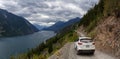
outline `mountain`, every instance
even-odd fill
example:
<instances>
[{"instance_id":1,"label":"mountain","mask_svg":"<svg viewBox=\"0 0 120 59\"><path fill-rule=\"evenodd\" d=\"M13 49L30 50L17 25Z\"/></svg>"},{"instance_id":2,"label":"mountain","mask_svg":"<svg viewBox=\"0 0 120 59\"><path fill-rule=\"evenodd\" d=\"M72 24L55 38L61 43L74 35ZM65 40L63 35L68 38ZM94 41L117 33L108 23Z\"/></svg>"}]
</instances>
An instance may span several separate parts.
<instances>
[{"instance_id":1,"label":"mountain","mask_svg":"<svg viewBox=\"0 0 120 59\"><path fill-rule=\"evenodd\" d=\"M62 27L65 23L66 22L59 21L57 22L53 25L49 27L43 29L43 30L47 30L56 31L60 30L61 27L62 29L61 25Z\"/></svg>"},{"instance_id":2,"label":"mountain","mask_svg":"<svg viewBox=\"0 0 120 59\"><path fill-rule=\"evenodd\" d=\"M65 22L59 21L54 24L54 25L47 28L42 29L44 30L49 30L53 31L58 32L64 28L77 22L80 21L80 18L78 17L74 18L69 20L70 21Z\"/></svg>"},{"instance_id":3,"label":"mountain","mask_svg":"<svg viewBox=\"0 0 120 59\"><path fill-rule=\"evenodd\" d=\"M42 30L44 28L46 27L44 26L42 26L38 24L33 24L37 29Z\"/></svg>"},{"instance_id":4,"label":"mountain","mask_svg":"<svg viewBox=\"0 0 120 59\"><path fill-rule=\"evenodd\" d=\"M7 36L15 36L24 35L31 34L35 32L40 31L30 23L24 18L13 14L5 10L1 9L0 10L0 33L1 35L0 36L6 37Z\"/></svg>"}]
</instances>

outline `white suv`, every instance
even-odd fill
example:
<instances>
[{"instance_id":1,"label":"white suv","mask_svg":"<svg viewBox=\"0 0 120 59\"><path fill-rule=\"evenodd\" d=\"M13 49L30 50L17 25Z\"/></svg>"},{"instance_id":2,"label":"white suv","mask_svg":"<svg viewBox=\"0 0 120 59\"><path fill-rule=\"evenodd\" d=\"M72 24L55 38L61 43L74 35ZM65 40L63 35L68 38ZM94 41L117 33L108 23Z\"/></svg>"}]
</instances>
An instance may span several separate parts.
<instances>
[{"instance_id":1,"label":"white suv","mask_svg":"<svg viewBox=\"0 0 120 59\"><path fill-rule=\"evenodd\" d=\"M79 38L75 43L75 49L77 50L77 54L82 53L87 53L94 54L95 50L95 42L93 42L93 40L89 37L79 37Z\"/></svg>"}]
</instances>

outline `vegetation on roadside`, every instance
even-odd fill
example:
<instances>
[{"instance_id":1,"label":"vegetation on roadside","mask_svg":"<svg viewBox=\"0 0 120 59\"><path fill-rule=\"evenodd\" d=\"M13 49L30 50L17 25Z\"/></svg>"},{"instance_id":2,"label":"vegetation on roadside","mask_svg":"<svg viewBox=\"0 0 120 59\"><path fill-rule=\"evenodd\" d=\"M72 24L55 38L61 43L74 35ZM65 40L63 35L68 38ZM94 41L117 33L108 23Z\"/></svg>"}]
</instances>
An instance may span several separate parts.
<instances>
[{"instance_id":1,"label":"vegetation on roadside","mask_svg":"<svg viewBox=\"0 0 120 59\"><path fill-rule=\"evenodd\" d=\"M90 9L86 15L84 15L84 17L80 20L82 21L78 22L73 25L67 27L62 30L61 31L61 32L56 35L56 36L49 39L45 42L40 44L39 46L33 49L31 49L28 53L20 55L16 57L11 57L11 59L46 59L55 52L59 49L67 42L75 41L77 39L77 35L74 30L77 30L75 29L79 28L79 26L83 25L83 28L84 26L86 32L89 33L89 36L94 37L94 35L97 33L94 31L92 31L97 25L99 21L103 18L111 15L115 15L116 17L120 17L120 0L100 0L99 4L94 7L95 8Z\"/></svg>"}]
</instances>

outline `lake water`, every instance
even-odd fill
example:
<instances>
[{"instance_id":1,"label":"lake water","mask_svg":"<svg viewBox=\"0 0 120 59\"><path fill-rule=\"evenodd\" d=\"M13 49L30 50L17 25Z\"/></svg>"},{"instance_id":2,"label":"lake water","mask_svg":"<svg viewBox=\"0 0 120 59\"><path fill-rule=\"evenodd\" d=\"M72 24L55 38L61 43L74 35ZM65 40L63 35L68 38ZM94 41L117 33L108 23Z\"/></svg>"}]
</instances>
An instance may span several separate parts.
<instances>
[{"instance_id":1,"label":"lake water","mask_svg":"<svg viewBox=\"0 0 120 59\"><path fill-rule=\"evenodd\" d=\"M51 37L55 36L55 33L51 31L42 31L29 35L16 37L2 38L0 38L0 59L8 59L11 57L9 56L15 55L26 52L27 51L29 50L27 49L35 48L36 47L42 42L46 40Z\"/></svg>"}]
</instances>

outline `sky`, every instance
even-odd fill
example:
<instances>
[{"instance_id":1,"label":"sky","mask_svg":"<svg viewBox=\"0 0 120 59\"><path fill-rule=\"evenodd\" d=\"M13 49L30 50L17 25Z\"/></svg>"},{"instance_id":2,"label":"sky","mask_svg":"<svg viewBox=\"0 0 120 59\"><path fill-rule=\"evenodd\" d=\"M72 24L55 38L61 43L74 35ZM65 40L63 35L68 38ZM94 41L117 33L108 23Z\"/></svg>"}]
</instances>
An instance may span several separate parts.
<instances>
[{"instance_id":1,"label":"sky","mask_svg":"<svg viewBox=\"0 0 120 59\"><path fill-rule=\"evenodd\" d=\"M98 4L99 0L0 0L0 8L3 9L4 9L15 14L19 16L21 16L25 18L30 22L34 24L39 24L40 26L47 27L52 25L59 21L64 21L64 22L69 20L70 19L77 17L81 17L80 18L84 16L90 8L91 8L96 4Z\"/></svg>"}]
</instances>

